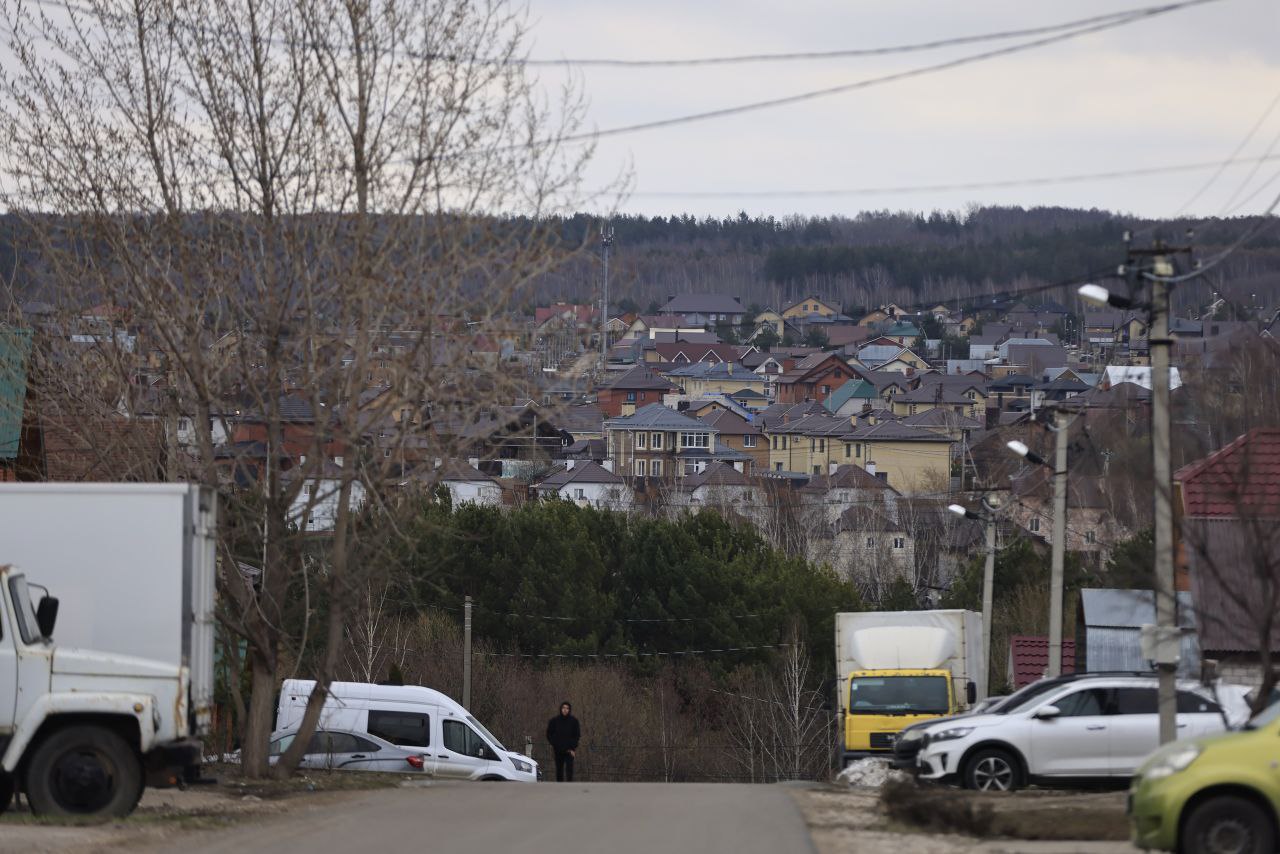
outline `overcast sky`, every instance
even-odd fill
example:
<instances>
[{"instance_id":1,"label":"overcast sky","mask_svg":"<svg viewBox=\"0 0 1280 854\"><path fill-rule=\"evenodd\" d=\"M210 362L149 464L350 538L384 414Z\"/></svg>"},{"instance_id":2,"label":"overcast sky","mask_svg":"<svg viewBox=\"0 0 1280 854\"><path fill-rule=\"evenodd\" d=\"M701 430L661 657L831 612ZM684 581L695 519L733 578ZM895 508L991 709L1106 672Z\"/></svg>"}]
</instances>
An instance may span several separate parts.
<instances>
[{"instance_id":1,"label":"overcast sky","mask_svg":"<svg viewBox=\"0 0 1280 854\"><path fill-rule=\"evenodd\" d=\"M621 171L631 170L635 190L621 209L645 214L851 214L870 209L961 209L972 203L1096 207L1156 216L1172 215L1211 177L1212 170L1048 186L817 197L675 198L649 194L824 190L971 183L1115 171L1226 159L1280 93L1280 1L1220 0L1109 31L933 74L793 105L600 140L587 184L603 187ZM528 0L534 58L670 58L874 47L1058 23L1145 5L1084 0L1067 3L930 0L699 0L594 0ZM932 64L1018 42L1013 40L895 56L689 68L579 68L573 72L589 99L588 127L603 129L799 93ZM1195 215L1221 214L1272 180L1236 213L1258 212L1280 194L1280 159L1264 163L1240 193L1235 193L1254 165L1228 168L1189 209ZM1280 154L1280 105L1276 106L1240 157ZM545 86L560 86L567 72L547 67L538 71Z\"/></svg>"}]
</instances>

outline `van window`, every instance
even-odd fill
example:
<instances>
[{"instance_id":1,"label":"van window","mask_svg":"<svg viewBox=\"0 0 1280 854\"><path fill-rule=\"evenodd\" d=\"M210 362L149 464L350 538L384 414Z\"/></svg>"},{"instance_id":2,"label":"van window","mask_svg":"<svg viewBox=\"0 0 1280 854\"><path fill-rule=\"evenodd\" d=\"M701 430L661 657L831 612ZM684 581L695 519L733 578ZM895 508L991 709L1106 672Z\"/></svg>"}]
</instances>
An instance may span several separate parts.
<instances>
[{"instance_id":1,"label":"van window","mask_svg":"<svg viewBox=\"0 0 1280 854\"><path fill-rule=\"evenodd\" d=\"M430 738L429 715L409 712L369 710L367 731L371 734L397 745L420 746L430 746Z\"/></svg>"},{"instance_id":2,"label":"van window","mask_svg":"<svg viewBox=\"0 0 1280 854\"><path fill-rule=\"evenodd\" d=\"M289 733L271 742L269 749L269 755L274 756L282 755L289 747L295 738L295 733Z\"/></svg>"},{"instance_id":3,"label":"van window","mask_svg":"<svg viewBox=\"0 0 1280 854\"><path fill-rule=\"evenodd\" d=\"M1137 714L1157 714L1157 692L1154 688L1117 688L1116 693L1115 707L1113 713L1122 715Z\"/></svg>"},{"instance_id":4,"label":"van window","mask_svg":"<svg viewBox=\"0 0 1280 854\"><path fill-rule=\"evenodd\" d=\"M1177 705L1176 709L1178 713L1203 713L1220 714L1221 710L1218 704L1209 699L1188 691L1178 691L1176 697Z\"/></svg>"},{"instance_id":5,"label":"van window","mask_svg":"<svg viewBox=\"0 0 1280 854\"><path fill-rule=\"evenodd\" d=\"M443 738L445 747L454 753L478 758L487 758L488 749L483 740L473 729L463 722L454 720L445 720L443 724Z\"/></svg>"}]
</instances>

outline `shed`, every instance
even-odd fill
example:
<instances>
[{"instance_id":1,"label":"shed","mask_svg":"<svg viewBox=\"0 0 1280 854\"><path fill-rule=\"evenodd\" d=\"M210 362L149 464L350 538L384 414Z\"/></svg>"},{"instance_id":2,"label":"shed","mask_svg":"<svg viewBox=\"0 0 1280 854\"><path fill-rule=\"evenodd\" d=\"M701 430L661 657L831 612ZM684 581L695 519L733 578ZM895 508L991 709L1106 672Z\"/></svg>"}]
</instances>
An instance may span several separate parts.
<instances>
[{"instance_id":1,"label":"shed","mask_svg":"<svg viewBox=\"0 0 1280 854\"><path fill-rule=\"evenodd\" d=\"M1144 671L1152 669L1150 663L1141 656L1141 626L1155 623L1155 594L1152 590L1086 589L1081 591L1077 617L1076 660L1078 670L1085 672L1112 671ZM1198 678L1200 657L1190 592L1177 592L1177 622L1182 630L1181 651L1178 675L1182 678Z\"/></svg>"}]
</instances>

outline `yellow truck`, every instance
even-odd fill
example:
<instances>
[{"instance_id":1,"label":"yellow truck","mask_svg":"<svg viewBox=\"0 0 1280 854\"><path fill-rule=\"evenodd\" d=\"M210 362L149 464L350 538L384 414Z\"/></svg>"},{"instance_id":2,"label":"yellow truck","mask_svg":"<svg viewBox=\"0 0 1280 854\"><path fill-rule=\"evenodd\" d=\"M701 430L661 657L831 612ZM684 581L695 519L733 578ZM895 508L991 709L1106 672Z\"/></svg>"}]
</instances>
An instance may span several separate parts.
<instances>
[{"instance_id":1,"label":"yellow truck","mask_svg":"<svg viewBox=\"0 0 1280 854\"><path fill-rule=\"evenodd\" d=\"M904 728L919 721L962 713L984 697L986 657L982 648L981 615L963 610L929 611L869 612L837 613L835 633L839 708L841 719L843 766L860 757L892 754L894 737Z\"/></svg>"}]
</instances>

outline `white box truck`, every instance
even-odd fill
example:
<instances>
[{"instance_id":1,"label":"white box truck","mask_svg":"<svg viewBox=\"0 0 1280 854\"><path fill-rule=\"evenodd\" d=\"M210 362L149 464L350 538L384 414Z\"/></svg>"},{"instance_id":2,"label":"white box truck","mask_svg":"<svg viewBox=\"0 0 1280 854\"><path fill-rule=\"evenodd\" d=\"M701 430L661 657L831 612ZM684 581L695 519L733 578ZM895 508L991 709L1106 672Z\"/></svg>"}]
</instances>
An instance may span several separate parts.
<instances>
[{"instance_id":1,"label":"white box truck","mask_svg":"<svg viewBox=\"0 0 1280 854\"><path fill-rule=\"evenodd\" d=\"M982 699L986 661L982 646L981 614L962 610L837 613L835 633L838 702L842 720L842 750L844 765L858 757L891 754L895 735L906 726L930 718L956 714Z\"/></svg>"},{"instance_id":2,"label":"white box truck","mask_svg":"<svg viewBox=\"0 0 1280 854\"><path fill-rule=\"evenodd\" d=\"M183 484L0 484L0 643L0 810L8 804L15 788L25 792L34 811L55 814L123 815L135 807L144 784L169 785L198 772L202 749L197 737L208 732L213 700L214 588L216 560L216 496L211 489Z\"/></svg>"}]
</instances>

